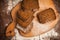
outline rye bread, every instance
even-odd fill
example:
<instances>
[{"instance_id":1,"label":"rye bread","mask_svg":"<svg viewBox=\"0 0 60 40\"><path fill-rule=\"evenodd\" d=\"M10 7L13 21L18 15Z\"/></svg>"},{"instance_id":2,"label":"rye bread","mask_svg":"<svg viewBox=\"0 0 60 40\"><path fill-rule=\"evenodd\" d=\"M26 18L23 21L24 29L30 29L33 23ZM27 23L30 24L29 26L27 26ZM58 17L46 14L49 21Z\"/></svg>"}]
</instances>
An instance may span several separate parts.
<instances>
[{"instance_id":1,"label":"rye bread","mask_svg":"<svg viewBox=\"0 0 60 40\"><path fill-rule=\"evenodd\" d=\"M21 27L25 28L32 22L33 18L33 12L29 10L26 10L22 11L24 10L19 10L17 14L17 22Z\"/></svg>"},{"instance_id":2,"label":"rye bread","mask_svg":"<svg viewBox=\"0 0 60 40\"><path fill-rule=\"evenodd\" d=\"M38 0L23 0L22 3L22 7L24 7L26 9L33 10L34 9L38 9L39 7L39 5Z\"/></svg>"},{"instance_id":3,"label":"rye bread","mask_svg":"<svg viewBox=\"0 0 60 40\"><path fill-rule=\"evenodd\" d=\"M52 8L48 8L50 9L47 9L43 11L38 13L37 16L39 22L42 23L47 23L45 22L51 21L56 19L56 16L54 10Z\"/></svg>"}]
</instances>

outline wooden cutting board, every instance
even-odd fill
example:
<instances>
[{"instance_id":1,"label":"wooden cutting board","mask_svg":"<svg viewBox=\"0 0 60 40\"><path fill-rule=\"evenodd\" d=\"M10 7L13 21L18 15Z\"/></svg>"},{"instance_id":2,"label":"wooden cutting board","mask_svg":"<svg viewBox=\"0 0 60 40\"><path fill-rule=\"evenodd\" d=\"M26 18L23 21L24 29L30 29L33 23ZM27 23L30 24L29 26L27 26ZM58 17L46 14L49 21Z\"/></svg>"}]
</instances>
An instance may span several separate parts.
<instances>
[{"instance_id":1,"label":"wooden cutting board","mask_svg":"<svg viewBox=\"0 0 60 40\"><path fill-rule=\"evenodd\" d=\"M20 34L25 37L31 37L43 34L47 32L53 28L54 28L58 21L59 20L59 16L54 4L52 0L39 0L39 8L40 6L39 10L40 11L38 11L34 14L35 18L32 23L33 23L33 27L29 33L26 33L26 34L20 31ZM56 17L56 19L55 20L44 24L38 23L36 16L35 16L37 13L46 9L49 9L47 8L52 8L54 10Z\"/></svg>"}]
</instances>

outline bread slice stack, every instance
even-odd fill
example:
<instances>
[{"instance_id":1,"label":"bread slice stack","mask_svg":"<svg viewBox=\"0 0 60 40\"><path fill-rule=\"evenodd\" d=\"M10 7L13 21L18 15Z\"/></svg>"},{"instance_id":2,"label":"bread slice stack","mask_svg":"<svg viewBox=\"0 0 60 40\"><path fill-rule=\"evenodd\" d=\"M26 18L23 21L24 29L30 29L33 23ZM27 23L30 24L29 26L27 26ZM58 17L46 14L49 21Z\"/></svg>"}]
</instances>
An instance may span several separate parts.
<instances>
[{"instance_id":1,"label":"bread slice stack","mask_svg":"<svg viewBox=\"0 0 60 40\"><path fill-rule=\"evenodd\" d=\"M25 28L32 22L33 18L33 12L29 10L26 10L22 11L24 10L19 10L17 14L17 22L21 27Z\"/></svg>"},{"instance_id":2,"label":"bread slice stack","mask_svg":"<svg viewBox=\"0 0 60 40\"><path fill-rule=\"evenodd\" d=\"M37 16L39 22L41 23L45 23L56 19L56 17L55 13L53 9L49 8L50 9L47 9L43 11L38 13Z\"/></svg>"},{"instance_id":3,"label":"bread slice stack","mask_svg":"<svg viewBox=\"0 0 60 40\"><path fill-rule=\"evenodd\" d=\"M18 11L17 16L17 23L21 26L25 28L26 27L32 22L33 16L33 15L35 11L32 10L39 9L39 5L38 0L23 0L21 3L21 9Z\"/></svg>"}]
</instances>

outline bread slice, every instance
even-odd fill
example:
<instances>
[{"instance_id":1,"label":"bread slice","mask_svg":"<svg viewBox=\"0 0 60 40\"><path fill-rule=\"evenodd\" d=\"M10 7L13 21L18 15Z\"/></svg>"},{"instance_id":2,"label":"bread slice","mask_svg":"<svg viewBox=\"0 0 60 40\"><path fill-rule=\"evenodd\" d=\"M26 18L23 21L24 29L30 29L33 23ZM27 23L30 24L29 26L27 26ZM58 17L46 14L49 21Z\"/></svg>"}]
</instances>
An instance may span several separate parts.
<instances>
[{"instance_id":1,"label":"bread slice","mask_svg":"<svg viewBox=\"0 0 60 40\"><path fill-rule=\"evenodd\" d=\"M32 16L33 12L29 10L26 10L22 11L24 10L19 10L17 14L17 17L23 21L29 20L27 19L30 18Z\"/></svg>"},{"instance_id":2,"label":"bread slice","mask_svg":"<svg viewBox=\"0 0 60 40\"><path fill-rule=\"evenodd\" d=\"M43 11L38 13L37 16L38 19L40 23L45 23L49 21L55 20L56 18L56 16L54 10L52 8L48 8L50 9L47 9Z\"/></svg>"},{"instance_id":3,"label":"bread slice","mask_svg":"<svg viewBox=\"0 0 60 40\"><path fill-rule=\"evenodd\" d=\"M30 24L33 19L33 12L29 11L31 10L26 10L22 11L24 10L19 10L17 14L17 23L21 26L25 28Z\"/></svg>"},{"instance_id":4,"label":"bread slice","mask_svg":"<svg viewBox=\"0 0 60 40\"><path fill-rule=\"evenodd\" d=\"M23 0L22 5L23 7L30 10L37 9L39 8L39 5L38 0Z\"/></svg>"}]
</instances>

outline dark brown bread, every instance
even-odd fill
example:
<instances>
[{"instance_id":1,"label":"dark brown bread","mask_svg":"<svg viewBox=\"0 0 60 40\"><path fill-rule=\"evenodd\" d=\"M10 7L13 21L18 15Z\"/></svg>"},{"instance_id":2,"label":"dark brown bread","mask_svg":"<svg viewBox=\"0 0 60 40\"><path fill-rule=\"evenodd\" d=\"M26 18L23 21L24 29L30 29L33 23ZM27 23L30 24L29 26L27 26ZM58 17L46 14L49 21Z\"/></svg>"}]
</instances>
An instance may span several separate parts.
<instances>
[{"instance_id":1,"label":"dark brown bread","mask_svg":"<svg viewBox=\"0 0 60 40\"><path fill-rule=\"evenodd\" d=\"M28 20L32 15L33 17L33 12L29 10L26 10L22 11L24 10L19 10L17 14L17 17L23 21L24 21Z\"/></svg>"},{"instance_id":2,"label":"dark brown bread","mask_svg":"<svg viewBox=\"0 0 60 40\"><path fill-rule=\"evenodd\" d=\"M43 11L38 13L37 16L38 19L40 23L45 23L49 21L55 20L56 18L56 17L55 13L53 9L49 8L50 9L47 9Z\"/></svg>"},{"instance_id":3,"label":"dark brown bread","mask_svg":"<svg viewBox=\"0 0 60 40\"><path fill-rule=\"evenodd\" d=\"M31 10L26 10L22 11L24 10L19 10L17 17L17 23L21 26L25 28L30 24L33 19L33 12L29 11Z\"/></svg>"},{"instance_id":4,"label":"dark brown bread","mask_svg":"<svg viewBox=\"0 0 60 40\"><path fill-rule=\"evenodd\" d=\"M38 9L39 7L38 0L23 0L22 2L22 6L26 9L33 10L34 9Z\"/></svg>"}]
</instances>

